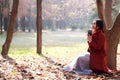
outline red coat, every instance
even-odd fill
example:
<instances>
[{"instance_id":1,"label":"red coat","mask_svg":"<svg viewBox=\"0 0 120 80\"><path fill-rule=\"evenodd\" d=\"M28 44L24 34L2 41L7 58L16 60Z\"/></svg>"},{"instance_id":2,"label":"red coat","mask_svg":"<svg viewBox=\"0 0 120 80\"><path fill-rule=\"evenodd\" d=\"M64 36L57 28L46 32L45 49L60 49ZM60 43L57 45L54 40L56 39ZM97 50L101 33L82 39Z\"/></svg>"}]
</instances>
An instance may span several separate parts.
<instances>
[{"instance_id":1,"label":"red coat","mask_svg":"<svg viewBox=\"0 0 120 80\"><path fill-rule=\"evenodd\" d=\"M89 44L88 42L89 46L90 58L90 68L94 70L105 71L103 72L108 72L108 70L106 62L106 50L105 45L106 47L105 43L106 39L105 41L105 36L103 32L101 31L103 30L96 30L96 32L92 34L92 40Z\"/></svg>"}]
</instances>

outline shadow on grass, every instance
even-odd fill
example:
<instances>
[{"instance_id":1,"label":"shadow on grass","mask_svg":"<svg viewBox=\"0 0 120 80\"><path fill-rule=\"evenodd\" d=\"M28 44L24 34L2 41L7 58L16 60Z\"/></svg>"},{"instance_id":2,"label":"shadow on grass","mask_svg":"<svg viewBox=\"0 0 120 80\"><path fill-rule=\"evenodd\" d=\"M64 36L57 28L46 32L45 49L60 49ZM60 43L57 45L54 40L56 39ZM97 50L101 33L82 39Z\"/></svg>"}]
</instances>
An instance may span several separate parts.
<instances>
[{"instance_id":1,"label":"shadow on grass","mask_svg":"<svg viewBox=\"0 0 120 80\"><path fill-rule=\"evenodd\" d=\"M16 61L12 58L8 56L2 57L5 59L11 64L16 64Z\"/></svg>"},{"instance_id":2,"label":"shadow on grass","mask_svg":"<svg viewBox=\"0 0 120 80\"><path fill-rule=\"evenodd\" d=\"M50 63L54 65L62 67L62 64L60 63L58 63L60 62L50 57L46 56L42 54L39 54L39 56L43 57Z\"/></svg>"}]
</instances>

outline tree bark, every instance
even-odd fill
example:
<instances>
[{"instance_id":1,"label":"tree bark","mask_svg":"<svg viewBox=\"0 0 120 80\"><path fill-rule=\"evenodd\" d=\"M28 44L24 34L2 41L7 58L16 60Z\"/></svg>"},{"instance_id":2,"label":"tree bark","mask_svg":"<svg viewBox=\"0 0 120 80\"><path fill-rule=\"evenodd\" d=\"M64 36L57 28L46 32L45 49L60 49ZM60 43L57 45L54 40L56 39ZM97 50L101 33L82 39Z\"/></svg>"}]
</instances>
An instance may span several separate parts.
<instances>
[{"instance_id":1,"label":"tree bark","mask_svg":"<svg viewBox=\"0 0 120 80\"><path fill-rule=\"evenodd\" d=\"M119 40L120 39L116 37L112 31L110 31L107 35L107 59L108 63L107 63L109 68L115 70L116 70L116 67L117 63L116 65L117 61L116 63L117 55L117 49Z\"/></svg>"},{"instance_id":2,"label":"tree bark","mask_svg":"<svg viewBox=\"0 0 120 80\"><path fill-rule=\"evenodd\" d=\"M108 56L108 60L109 60L108 64L110 68L115 69L116 69L116 65L117 61L116 62L117 58L116 60L117 56L117 49L119 41L120 35L120 12L116 19L114 23L113 28L109 31L107 35L109 36L107 36L108 40L107 38L108 44L108 51L107 49Z\"/></svg>"},{"instance_id":3,"label":"tree bark","mask_svg":"<svg viewBox=\"0 0 120 80\"><path fill-rule=\"evenodd\" d=\"M18 8L19 0L13 0L12 13L11 11L10 19L10 23L8 29L6 40L2 48L2 52L1 53L4 58L6 58L8 54L8 50L9 50L12 39L14 30L15 23L16 19L17 13Z\"/></svg>"},{"instance_id":4,"label":"tree bark","mask_svg":"<svg viewBox=\"0 0 120 80\"><path fill-rule=\"evenodd\" d=\"M103 20L103 0L96 0L97 7L98 17Z\"/></svg>"},{"instance_id":5,"label":"tree bark","mask_svg":"<svg viewBox=\"0 0 120 80\"><path fill-rule=\"evenodd\" d=\"M37 0L37 53L40 54L42 53L42 0Z\"/></svg>"},{"instance_id":6,"label":"tree bark","mask_svg":"<svg viewBox=\"0 0 120 80\"><path fill-rule=\"evenodd\" d=\"M2 34L3 33L3 29L2 29L2 13L0 13L0 30L2 31L0 32ZM0 9L1 10L1 9ZM1 12L2 12L2 11Z\"/></svg>"},{"instance_id":7,"label":"tree bark","mask_svg":"<svg viewBox=\"0 0 120 80\"><path fill-rule=\"evenodd\" d=\"M108 29L112 28L112 13L111 15L112 11L112 0L105 0L105 2L104 9L105 7L104 12L104 19L106 28Z\"/></svg>"}]
</instances>

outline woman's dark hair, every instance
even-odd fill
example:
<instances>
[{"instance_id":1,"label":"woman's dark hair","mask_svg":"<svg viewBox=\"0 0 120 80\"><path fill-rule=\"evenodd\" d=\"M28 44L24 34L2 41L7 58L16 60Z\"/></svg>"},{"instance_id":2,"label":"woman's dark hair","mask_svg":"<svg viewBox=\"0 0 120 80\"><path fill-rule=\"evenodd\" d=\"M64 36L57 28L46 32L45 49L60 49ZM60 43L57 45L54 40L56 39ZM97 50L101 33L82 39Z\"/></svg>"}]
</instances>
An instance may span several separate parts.
<instances>
[{"instance_id":1,"label":"woman's dark hair","mask_svg":"<svg viewBox=\"0 0 120 80\"><path fill-rule=\"evenodd\" d=\"M96 20L96 25L99 29L103 30L103 21L99 19Z\"/></svg>"},{"instance_id":2,"label":"woman's dark hair","mask_svg":"<svg viewBox=\"0 0 120 80\"><path fill-rule=\"evenodd\" d=\"M92 30L88 30L88 35L92 35Z\"/></svg>"}]
</instances>

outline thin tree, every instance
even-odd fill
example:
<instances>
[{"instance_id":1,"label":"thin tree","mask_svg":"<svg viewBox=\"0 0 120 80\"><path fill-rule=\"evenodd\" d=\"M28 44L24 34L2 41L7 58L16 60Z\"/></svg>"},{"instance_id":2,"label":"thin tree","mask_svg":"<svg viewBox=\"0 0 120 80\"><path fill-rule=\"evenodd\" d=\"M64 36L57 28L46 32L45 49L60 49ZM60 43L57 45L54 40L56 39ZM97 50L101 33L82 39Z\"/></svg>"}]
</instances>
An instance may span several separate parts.
<instances>
[{"instance_id":1,"label":"thin tree","mask_svg":"<svg viewBox=\"0 0 120 80\"><path fill-rule=\"evenodd\" d=\"M19 0L13 0L12 13L11 11L10 19L10 23L8 28L6 40L3 46L2 47L2 52L1 53L4 58L7 58L8 54L8 53L12 39L15 25L15 24L16 19L17 15L18 10L17 12L18 8Z\"/></svg>"},{"instance_id":2,"label":"thin tree","mask_svg":"<svg viewBox=\"0 0 120 80\"><path fill-rule=\"evenodd\" d=\"M115 22L114 23L112 27L112 16L111 15L112 11L111 13L112 7L112 0L96 0L96 1L98 12L99 19L100 17L104 22L105 31L107 40L107 52L108 66L112 69L116 69L116 64L117 60L116 62L117 56L117 49L120 36L120 12L119 14L116 18Z\"/></svg>"},{"instance_id":3,"label":"thin tree","mask_svg":"<svg viewBox=\"0 0 120 80\"><path fill-rule=\"evenodd\" d=\"M37 0L37 23L36 21L37 27L37 53L40 54L42 53L42 0Z\"/></svg>"}]
</instances>

